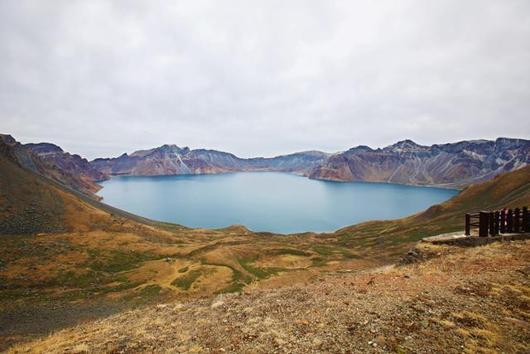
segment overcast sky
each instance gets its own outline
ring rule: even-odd
[[[530,138],[530,0],[509,0],[325,1],[130,1],[42,1],[0,0],[0,132],[9,133],[22,142],[52,141],[67,150],[90,158],[110,156],[167,143],[224,150],[243,156],[265,156],[311,149],[333,152],[361,144],[380,147],[408,138],[426,144],[502,136]]]

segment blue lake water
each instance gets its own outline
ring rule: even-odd
[[[446,200],[456,194],[455,190],[376,183],[355,182],[347,183],[319,181],[289,174],[267,172],[263,173],[242,173],[211,175],[139,177],[115,177],[102,183],[104,187],[99,193],[105,203],[136,214],[156,220],[172,222],[191,227],[219,228],[235,224],[241,224],[255,231],[267,231],[283,233],[310,231],[332,231],[342,227],[369,220],[399,218],[422,210],[432,205]]]

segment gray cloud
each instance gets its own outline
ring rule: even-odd
[[[526,0],[434,1],[222,1],[5,1],[0,2],[0,131],[10,133],[23,142],[50,141],[88,157],[112,156],[165,143],[222,149],[242,156],[271,155],[309,149],[336,151],[363,144],[379,147],[407,137],[426,144],[474,138],[492,138],[503,136],[530,138],[530,3]]]

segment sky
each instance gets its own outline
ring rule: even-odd
[[[232,152],[241,157],[268,156],[306,150],[340,151],[359,145],[382,147],[407,138],[426,145],[470,139],[505,137],[530,138],[530,0],[515,0],[285,1],[266,0],[220,1],[77,1],[1,0],[0,5],[0,133],[9,133],[22,143],[48,141],[88,158],[108,157],[169,143],[196,148],[209,148]]]

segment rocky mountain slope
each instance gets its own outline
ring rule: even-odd
[[[65,173],[78,177],[90,185],[89,192],[95,192],[101,188],[95,183],[108,179],[108,176],[94,168],[88,161],[88,160],[76,154],[71,154],[62,150],[59,146],[48,143],[32,143],[23,145],[28,148],[42,160],[49,165],[54,166]]]
[[[243,159],[229,153],[213,150],[199,149],[191,150],[187,147],[181,148],[175,145],[164,145],[155,149],[137,151],[129,155],[125,153],[117,158],[105,158],[95,159],[91,163],[97,170],[110,175],[170,175],[193,174],[210,174],[243,171],[267,171],[290,172],[301,174],[307,174],[316,166],[324,161],[328,154],[316,151],[303,152],[271,158],[257,158]]]
[[[473,183],[488,180],[501,173],[516,170],[530,164],[530,140],[501,138],[494,141],[480,140],[428,146],[419,145],[408,139],[384,148],[375,149],[365,146],[359,146],[344,152],[333,154],[316,151],[307,151],[267,158],[240,158],[230,153],[215,150],[182,148],[175,145],[164,145],[153,149],[143,150],[113,158],[99,158],[89,162],[80,156],[63,151],[60,147],[49,143],[19,145],[10,135],[0,135],[1,140],[14,146],[18,162],[27,168],[60,182],[69,187],[97,199],[95,193],[101,188],[97,183],[113,175],[152,176],[159,175],[210,174],[234,172],[249,172],[268,171],[294,173],[314,179],[338,181],[359,181],[382,182],[461,188]]]
[[[31,151],[11,138],[4,136],[0,141],[0,240],[3,235],[36,234],[40,233],[73,232],[105,227],[122,217],[142,222],[146,220],[98,202],[87,194],[79,192],[69,186],[73,183],[78,183],[82,182],[49,166]]]
[[[460,188],[473,183],[487,180],[502,172],[512,171],[530,164],[530,140],[500,138],[495,141],[481,140],[429,146],[418,145],[409,139],[381,149],[375,149],[365,146],[359,146],[338,154],[328,154],[317,151],[309,151],[269,158],[257,158],[243,159],[229,153],[212,150],[181,148],[175,145],[164,145],[154,149],[139,151],[116,158],[96,159],[90,163],[98,170],[108,175],[167,175],[217,173],[244,171],[274,171],[295,173],[315,179],[339,181],[366,181],[439,186],[443,187]]]
[[[482,140],[427,146],[418,145],[409,139],[381,149],[372,149],[366,146],[359,146],[344,152],[330,156],[325,162],[310,172],[309,178],[339,181],[360,181],[387,182],[407,184],[429,185],[460,188],[475,182],[487,180],[502,172],[512,171],[530,164],[530,140],[501,138],[494,141]]]
[[[368,249],[381,247],[388,254],[399,254],[404,252],[403,246],[418,241],[424,237],[439,234],[461,231],[463,227],[463,217],[465,213],[506,208],[512,208],[530,205],[530,165],[518,170],[500,175],[491,180],[469,186],[448,201],[438,205],[434,205],[422,212],[398,220],[384,221],[372,221],[350,226],[339,230],[334,233],[345,247],[356,247],[361,243]]]
[[[73,155],[63,151],[60,147],[49,143],[31,144],[21,144],[9,135],[0,134],[0,142],[3,146],[3,150],[7,153],[8,149],[12,160],[29,170],[58,182],[67,187],[85,194],[94,199],[99,199],[94,193],[98,191],[101,187],[96,183],[109,177],[93,168],[86,159],[82,158],[78,155]]]

